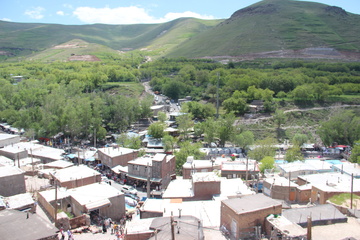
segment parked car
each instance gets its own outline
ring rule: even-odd
[[[135,195],[137,195],[137,190],[134,188],[130,186],[124,185],[126,186],[123,186],[121,190],[123,193],[127,193],[127,194],[129,193]]]
[[[109,183],[111,181],[105,176],[101,176],[101,182]]]
[[[129,193],[128,193],[123,194],[127,197],[129,197],[137,201],[140,201],[140,197],[139,197],[136,195]]]

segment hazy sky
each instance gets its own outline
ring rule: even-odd
[[[182,17],[192,17],[204,19],[220,19],[229,18],[235,11],[260,1],[258,0],[222,0],[218,1],[192,0],[171,1],[165,0],[88,0],[23,0],[1,0],[0,11],[0,20],[16,22],[47,23],[54,23],[72,25],[100,23],[109,24],[125,24],[148,23],[156,23],[165,22]],[[331,0],[312,1],[322,3],[332,6],[338,6],[349,12],[353,13],[360,14],[360,0],[345,0],[341,1]]]

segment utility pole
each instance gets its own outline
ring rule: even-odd
[[[216,95],[217,93],[216,108],[217,111],[216,116],[217,120],[219,116],[219,82],[220,76],[218,71],[217,75],[218,79],[217,80],[217,90]]]
[[[57,196],[57,182],[54,178],[55,188],[55,213],[54,222],[56,227],[57,221],[57,214],[58,210],[57,199],[58,201]]]
[[[172,238],[170,239],[175,240],[175,228],[174,230],[175,225],[174,218],[172,212],[171,213],[170,221],[171,227],[171,236]]]
[[[290,188],[291,184],[291,171],[289,171],[289,202],[290,200],[291,196],[290,198],[291,194],[291,186]]]
[[[307,222],[307,240],[312,240],[312,230],[311,232],[312,228],[312,221],[311,217],[308,217]]]
[[[150,198],[150,172],[149,163],[147,163],[147,198]]]
[[[351,194],[350,209],[354,208],[353,207],[353,179],[354,177],[352,172],[351,177]]]
[[[30,148],[31,158],[32,172],[33,176],[34,174],[34,165],[33,161],[32,148]]]
[[[247,187],[248,185],[248,157],[246,157],[246,176],[245,178],[246,182]]]

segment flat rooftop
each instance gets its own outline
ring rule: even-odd
[[[290,163],[277,165],[279,166],[278,167],[282,169],[283,171],[288,172],[292,172],[305,171],[312,170],[314,171],[319,170],[310,164],[304,162],[298,161]]]
[[[52,239],[57,236],[58,229],[37,214],[29,214],[29,218],[27,220],[27,213],[15,210],[6,209],[1,211],[0,212],[0,226],[1,224],[0,233],[1,239],[13,240],[18,239],[44,239],[48,238]]]
[[[329,173],[313,174],[299,176],[298,178],[305,180],[313,186],[323,191],[330,192],[350,192],[351,184],[351,176],[344,174],[339,173],[341,172],[333,172]],[[356,192],[360,192],[360,179],[358,179],[354,178],[353,187],[353,191]]]
[[[172,181],[171,181],[167,188],[163,194],[162,198],[186,198],[193,197],[194,195],[192,188],[192,183],[190,179],[186,179],[178,178]]]
[[[140,209],[144,211],[155,212],[162,212],[164,216],[171,216],[171,212],[175,216],[179,216],[179,209],[181,209],[181,215],[190,215],[194,216],[198,218],[202,221],[204,227],[220,227],[220,201],[211,201],[213,200],[205,201],[181,201],[181,199],[147,199],[144,204]]]
[[[80,165],[78,166],[74,166],[58,170],[56,170],[52,173],[56,178],[58,180],[61,182],[67,182],[72,180],[86,178],[90,177],[94,177],[101,174],[99,172],[92,169],[84,165]]]
[[[224,200],[222,202],[229,207],[238,214],[242,214],[245,213],[264,209],[269,208],[275,206],[282,205],[282,202],[279,201],[266,196],[262,194],[258,194],[254,195],[247,195],[240,198],[235,198]]]
[[[246,171],[247,168],[248,170],[249,171],[259,171],[258,165],[257,164],[255,160],[248,160],[248,163],[246,163],[246,160],[242,160],[238,161],[227,161],[222,163],[221,171]]]
[[[107,147],[103,148],[99,148],[98,151],[99,151],[106,155],[111,157],[115,157],[131,153],[137,154],[138,150],[128,148],[118,147]]]
[[[280,216],[274,217],[274,215],[271,215],[267,217],[267,220],[277,229],[282,233],[286,234],[286,236],[291,237],[300,237],[298,236],[306,237],[307,233],[307,230],[303,228],[299,225],[289,220],[283,216]]]
[[[0,133],[0,141],[7,140],[8,139],[19,138],[19,135],[6,134]]]
[[[286,177],[282,177],[278,176],[280,177],[271,177],[264,179],[264,182],[266,182],[273,185],[278,186],[287,186],[287,188],[290,184],[290,187],[298,187],[299,185],[291,181],[289,183],[289,179],[285,178]]]
[[[17,167],[15,166],[3,166],[1,167],[0,168],[0,177],[4,177],[9,176],[22,174],[25,172],[23,171]]]
[[[106,183],[93,183],[95,184],[91,184],[76,188],[66,190],[68,191],[68,192],[79,204],[84,205],[100,201],[104,199],[108,199],[116,196],[123,195],[123,193],[119,190],[114,187],[113,187]]]
[[[295,208],[291,209],[287,209],[282,212],[282,215],[288,219],[292,222],[296,223],[302,226],[306,226],[307,224],[307,218],[311,216],[312,222],[320,221],[333,220],[338,219],[346,221],[346,216],[343,214],[332,205],[330,204],[322,204],[313,207]]]

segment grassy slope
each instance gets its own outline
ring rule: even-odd
[[[118,50],[129,50],[149,47],[153,50],[161,49],[163,51],[170,47],[173,47],[195,34],[208,29],[219,22],[216,20],[210,20],[206,21],[192,18],[183,18],[161,24],[146,24],[124,25],[110,25],[100,24],[76,26],[70,25],[13,23],[0,21],[0,45],[4,51],[11,51],[11,48],[25,48],[25,55],[35,51],[41,51],[77,38],[87,42],[100,44]]]
[[[165,55],[173,57],[183,56],[188,57],[218,56],[229,55],[234,56],[249,53],[290,49],[294,50],[311,47],[333,47],[343,50],[360,51],[359,35],[360,29],[360,16],[348,13],[338,8],[332,8],[326,5],[312,2],[308,2],[288,0],[264,0],[245,8],[237,11],[227,20],[202,20],[190,18],[183,18],[161,24],[107,25],[103,24],[81,25],[34,24],[22,23],[15,23],[0,21],[0,50],[11,51],[19,55],[29,54],[33,51],[41,51],[59,44],[75,39],[80,39],[90,43],[97,43],[118,50],[126,50],[146,48],[153,51],[153,55]],[[10,48],[19,48],[16,50]]]
[[[289,49],[298,49],[310,47],[334,47],[343,50],[360,50],[360,42],[357,37],[360,27],[357,23],[360,22],[360,16],[352,14],[343,15],[341,11],[337,14],[336,9],[326,10],[327,5],[317,3],[286,0],[265,0],[249,7],[238,11],[231,18],[214,28],[202,33],[178,47],[179,48],[168,56],[183,56],[187,57],[206,56],[238,55],[248,53]]]
[[[74,39],[64,44],[73,44],[79,47],[73,48],[49,48],[45,50],[31,55],[27,57],[27,60],[46,61],[46,62],[57,61],[66,61],[72,55],[95,55],[107,53],[110,54],[119,54],[112,49],[103,45],[98,44],[94,43],[89,43],[79,39]]]

